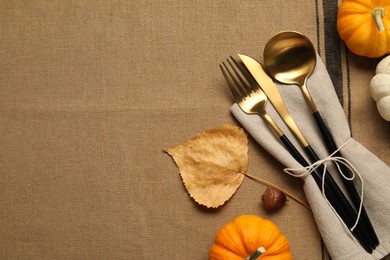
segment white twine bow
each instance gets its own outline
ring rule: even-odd
[[[356,227],[358,223],[360,218],[363,205],[364,185],[363,179],[358,171],[351,162],[346,159],[342,157],[336,156],[334,158],[334,155],[350,142],[352,138],[350,138],[341,146],[335,151],[327,157],[316,162],[306,167],[294,168],[285,168],[283,171],[292,176],[302,178],[307,176],[316,171],[319,166],[323,164],[324,168],[322,174],[322,194],[328,204],[334,212],[344,226],[352,232]],[[360,180],[361,184],[360,201],[358,213],[357,218],[353,226],[349,229],[342,220],[335,210],[326,197],[324,188],[325,184],[325,177],[327,173],[327,163],[332,162],[336,165],[339,172],[342,177],[347,180],[350,181],[354,180],[357,175]],[[340,168],[340,164],[343,164],[353,174],[349,177],[342,172]]]

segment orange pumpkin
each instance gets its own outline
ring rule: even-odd
[[[359,55],[369,57],[380,57],[386,54],[390,53],[390,0],[343,0],[338,10],[337,21],[337,29],[339,34],[351,52]]]
[[[222,227],[216,235],[214,243],[211,248],[209,255],[209,260],[230,260],[257,259],[258,255],[260,255],[259,259],[266,260],[290,260],[292,257],[289,247],[289,242],[285,236],[275,224],[270,221],[254,215],[243,215],[236,218]]]

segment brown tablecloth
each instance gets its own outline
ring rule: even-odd
[[[336,31],[337,1],[219,1],[132,0],[128,1],[18,1],[0,1],[0,259],[206,259],[215,234],[223,224],[242,214],[256,214],[273,221],[288,236],[294,259],[329,259],[310,211],[291,200],[281,211],[270,215],[262,208],[260,198],[266,187],[247,178],[229,203],[215,210],[200,207],[187,195],[174,162],[161,149],[176,145],[205,130],[224,124],[238,124],[229,113],[232,99],[217,64],[238,51],[262,60],[262,51],[267,40],[280,30],[296,30],[308,36],[325,62],[349,120],[353,137],[390,165],[390,124],[380,118],[369,92],[369,83],[379,59],[362,58],[350,53],[340,41]],[[284,174],[281,165],[250,139],[249,173],[271,181],[304,199],[301,181]]]

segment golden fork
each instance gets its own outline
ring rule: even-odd
[[[261,89],[257,82],[253,79],[249,73],[245,73],[245,68],[230,55],[230,61],[228,58],[227,60],[230,70],[224,61],[221,66],[219,65],[235,101],[246,114],[256,114],[261,116],[268,124],[279,139],[290,153],[301,165],[305,166],[309,165],[305,159],[290,141],[267,112],[266,110],[266,106],[268,99],[265,93]]]
[[[247,84],[239,74],[235,66],[234,67],[230,60],[226,60],[237,77],[234,77],[232,73],[228,68],[224,62],[220,66],[221,69],[226,81],[235,100],[235,101],[244,112],[248,114],[257,114],[261,116],[269,125],[273,130],[278,137],[285,136],[281,130],[267,112],[265,108],[267,103],[268,99],[264,92],[260,89],[253,90],[251,86]],[[241,65],[235,60],[232,56],[231,59],[237,67]]]

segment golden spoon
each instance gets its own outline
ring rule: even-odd
[[[267,69],[273,78],[282,83],[289,84],[295,84],[299,86],[320,130],[326,144],[329,153],[335,152],[337,148],[333,138],[322,118],[309,92],[306,84],[316,65],[316,52],[312,43],[307,37],[297,32],[291,31],[284,31],[273,36],[267,43],[264,50],[264,62]],[[371,240],[373,248],[380,244],[374,230],[363,206],[361,214],[361,220],[365,223],[371,234]],[[342,178],[356,208],[360,206],[361,200],[356,188],[352,182]],[[351,177],[351,175],[346,167],[340,163],[340,169],[346,176]],[[338,151],[335,156],[341,156]]]
[[[312,73],[316,65],[316,53],[312,44],[308,38],[299,33],[291,31],[286,31],[278,34],[271,38],[267,43],[264,50],[264,59],[265,65],[270,74],[279,82],[287,84],[295,84],[300,86],[309,107],[313,113],[318,111],[307,88],[306,83],[307,80]]]

